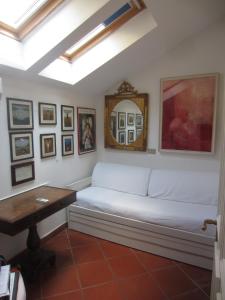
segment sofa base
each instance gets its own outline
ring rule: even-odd
[[[213,239],[208,237],[170,228],[147,223],[129,219],[92,210],[76,206],[77,205],[71,205],[68,209],[68,224],[69,228],[104,239],[117,243],[165,257],[211,270],[212,269],[213,255]]]

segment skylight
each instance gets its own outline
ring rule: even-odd
[[[48,15],[61,3],[66,0],[0,0],[0,33],[4,34],[13,38],[19,40],[23,38],[33,29]]]
[[[104,29],[107,27],[103,24],[101,24],[98,26],[93,30],[86,35],[80,40],[64,53],[69,56],[70,55],[81,47],[83,46],[93,38]]]
[[[38,10],[41,6],[47,2],[47,0],[21,0],[17,1],[13,0],[1,0],[0,3],[0,21],[16,29],[20,26]]]
[[[79,55],[80,55],[95,45],[104,38],[113,32],[125,23],[134,16],[145,8],[145,3],[141,0],[137,0],[135,1],[131,1],[125,4],[116,11],[95,28],[86,35],[65,52],[60,58],[64,59],[71,62]]]

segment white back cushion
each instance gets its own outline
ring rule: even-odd
[[[193,203],[198,203],[208,205],[216,205],[218,200],[218,195],[219,175],[214,172],[195,172],[191,171],[169,170],[152,170],[148,191],[148,196],[155,198],[160,198],[160,199],[177,201]]]
[[[147,195],[149,179],[150,174],[151,170],[146,168],[116,164],[98,162],[95,167],[92,176],[92,186],[101,187],[123,192],[145,196]]]

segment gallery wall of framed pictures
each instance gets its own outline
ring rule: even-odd
[[[34,126],[34,119],[38,118],[39,130],[39,139],[40,159],[52,159],[57,156],[57,139],[58,129],[61,128],[61,137],[59,140],[61,143],[61,153],[62,157],[70,157],[74,155],[74,143],[75,107],[71,105],[60,105],[61,118],[59,123],[57,119],[57,104],[46,102],[38,102],[38,114],[34,116],[33,104],[33,100],[28,100],[16,98],[7,98],[7,108],[8,124],[10,151],[11,165],[11,178],[12,186],[18,185],[35,179],[35,162],[34,147],[38,147],[34,143],[34,136],[33,132]],[[78,144],[78,155],[96,151],[96,136],[95,127],[96,122],[95,115],[96,117],[95,109],[89,108],[77,108]]]
[[[11,178],[12,186],[18,185],[18,184],[30,181],[35,179],[35,172],[34,161],[21,162],[25,160],[29,160],[34,158],[33,131],[34,126],[33,113],[33,102],[29,100],[13,98],[7,98],[7,107],[8,125],[10,146],[11,164]],[[20,163],[17,162],[20,161]]]
[[[142,114],[137,113],[133,112],[121,112],[113,111],[110,116],[111,120],[111,130],[113,137],[117,140],[119,144],[125,145],[127,144],[131,144],[142,134],[143,130],[143,118]]]

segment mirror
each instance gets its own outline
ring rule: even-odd
[[[131,85],[127,82],[123,82],[118,89],[118,93],[114,95],[105,95],[105,147],[128,150],[146,151],[147,139],[147,129],[148,107],[148,94],[138,94]]]

